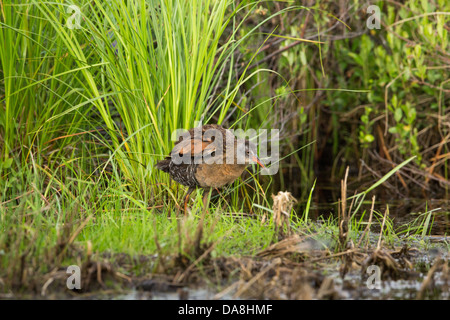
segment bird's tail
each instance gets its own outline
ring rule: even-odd
[[[157,162],[155,166],[156,168],[163,171],[164,172],[169,173],[170,158],[167,158],[163,160]]]

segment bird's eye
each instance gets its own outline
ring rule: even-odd
[[[215,157],[215,153],[216,154],[214,150],[211,154],[211,157]]]

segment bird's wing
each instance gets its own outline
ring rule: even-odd
[[[216,150],[216,146],[213,140],[209,138],[203,136],[195,137],[188,135],[184,137],[180,141],[176,143],[171,153],[176,154],[180,156],[200,157],[206,152],[210,153]]]
[[[172,151],[172,154],[177,154],[181,156],[184,155],[190,155],[191,157],[202,156],[202,155],[205,150],[209,150],[216,147],[215,146],[210,144],[212,144],[213,143],[208,141],[204,141],[200,139],[190,139],[188,138],[176,144]]]
[[[234,139],[234,135],[224,130],[225,129],[219,130],[216,126],[210,125],[206,125],[202,127],[201,134],[194,132],[195,128],[192,129],[180,136],[179,141],[175,145],[171,153],[172,155],[196,157],[200,157],[203,155],[210,155],[214,152],[222,153],[222,148],[225,148],[225,140],[228,135],[232,135],[227,138]]]

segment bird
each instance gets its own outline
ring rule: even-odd
[[[240,177],[246,168],[251,163],[258,163],[263,169],[265,167],[257,155],[255,144],[246,139],[237,139],[231,131],[218,124],[206,124],[191,129],[181,135],[172,150],[169,156],[164,159],[157,162],[155,167],[164,172],[169,174],[172,179],[180,184],[188,187],[188,191],[184,198],[184,211],[187,212],[187,204],[190,194],[197,188],[204,188],[204,193],[203,203],[206,206],[207,191],[212,188],[217,189],[231,183]]]

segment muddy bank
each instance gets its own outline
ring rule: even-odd
[[[450,269],[448,243],[449,238],[436,239],[419,249],[412,243],[391,247],[383,246],[378,248],[373,245],[356,247],[349,242],[349,247],[339,252],[333,250],[334,243],[315,235],[301,236],[295,235],[286,238],[261,251],[255,256],[211,258],[207,253],[203,258],[192,261],[179,256],[158,257],[157,255],[132,257],[124,254],[105,254],[94,256],[81,267],[81,289],[67,289],[69,275],[66,267],[53,270],[40,278],[30,290],[1,293],[1,299],[20,299],[24,298],[43,299],[290,299],[434,299],[445,300],[450,299]]]

